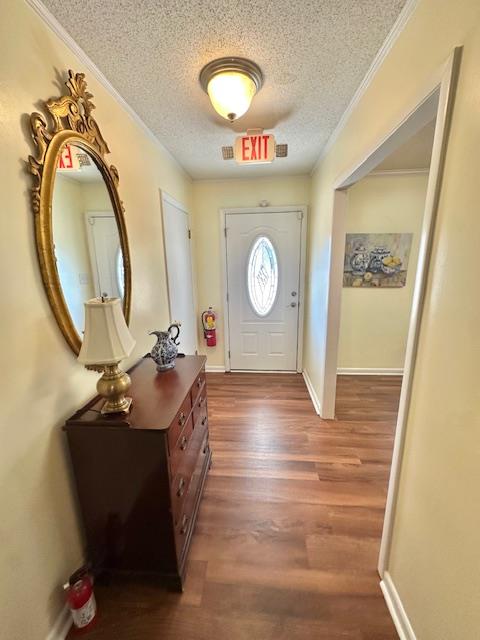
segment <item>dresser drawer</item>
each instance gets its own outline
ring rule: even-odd
[[[192,404],[193,406],[202,388],[205,384],[206,378],[205,371],[203,368],[198,375],[191,389],[191,395]]]
[[[168,432],[168,439],[169,451],[173,452],[179,440],[183,430],[187,423],[191,410],[191,399],[190,394],[188,394],[181,406],[170,426]]]
[[[199,395],[196,399],[193,406],[193,417],[194,429],[199,421],[199,420],[207,416],[207,404],[206,385],[203,385]]]
[[[193,433],[193,414],[191,414],[188,419],[173,450],[171,452],[169,457],[170,459],[170,469],[171,477],[174,478],[184,464],[184,460],[187,458]]]
[[[205,466],[209,453],[208,431],[204,431],[201,445],[194,469],[192,474],[188,491],[183,502],[182,509],[176,520],[175,533],[175,540],[178,558],[180,559],[183,555],[186,543],[189,538],[190,531],[193,527],[196,513],[195,512],[199,495],[198,496],[199,489],[202,484],[203,477],[206,471]]]
[[[188,433],[188,438],[182,434],[180,441],[183,445],[184,437],[186,438],[186,445],[184,449],[180,449],[171,462],[171,475],[173,479],[171,487],[172,514],[174,518],[175,526],[178,522],[178,519],[182,513],[183,504],[188,493],[194,472],[205,436],[206,428],[206,421],[203,423],[200,421],[194,431],[189,428]]]

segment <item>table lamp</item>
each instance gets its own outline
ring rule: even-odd
[[[84,337],[78,358],[79,362],[85,365],[104,365],[104,372],[97,384],[97,392],[107,400],[101,410],[101,414],[122,413],[129,413],[132,399],[124,396],[131,384],[130,376],[119,368],[119,362],[130,355],[135,345],[135,341],[129,331],[124,318],[120,298],[102,298],[94,298],[85,302],[85,324]]]

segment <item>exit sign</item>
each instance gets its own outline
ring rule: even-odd
[[[72,148],[71,144],[66,144],[59,155],[58,160],[57,168],[61,171],[67,171],[72,170],[77,171],[80,167],[78,159],[77,154]]]
[[[235,141],[234,152],[234,158],[238,164],[249,164],[272,163],[275,157],[275,137],[271,134],[264,134],[261,132],[247,132],[247,135],[237,137]]]

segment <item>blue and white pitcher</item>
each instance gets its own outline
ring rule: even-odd
[[[150,353],[150,355],[157,365],[157,371],[161,372],[171,369],[175,366],[175,361],[178,354],[180,327],[178,324],[174,323],[165,331],[153,331],[148,334],[157,336],[157,341]]]

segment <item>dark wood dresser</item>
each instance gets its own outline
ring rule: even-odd
[[[100,412],[103,401],[97,397],[66,421],[65,425],[88,546],[88,557],[96,573],[141,573],[158,575],[171,587],[181,590],[185,577],[187,556],[206,477],[211,459],[208,436],[207,395],[205,377],[205,357],[189,356],[177,359],[175,369],[157,374],[155,364],[149,357],[142,360],[129,371],[132,382],[128,395],[133,398],[132,411],[127,415],[102,416]]]

